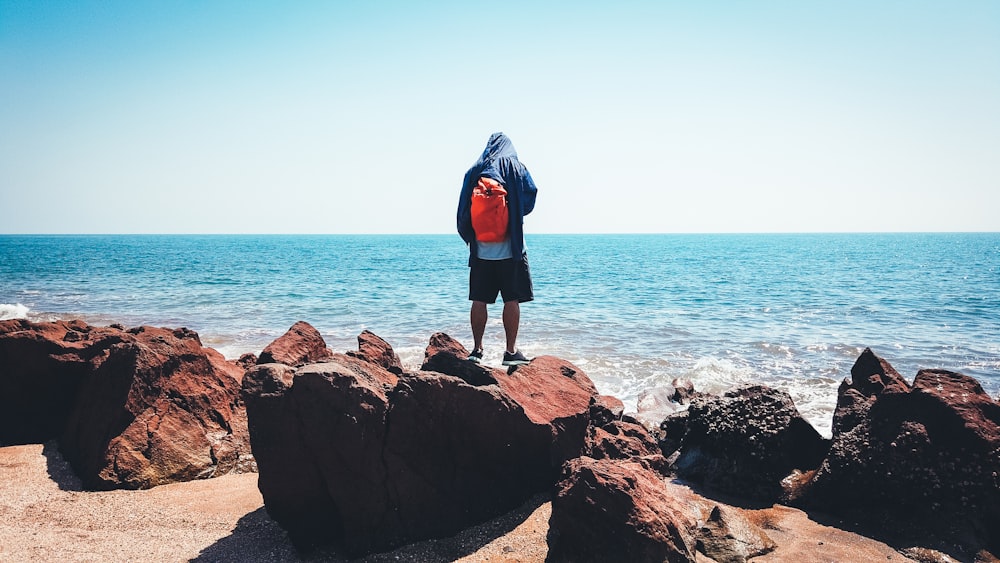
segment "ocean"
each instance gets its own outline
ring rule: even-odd
[[[739,383],[763,383],[788,391],[806,419],[828,436],[838,386],[864,347],[870,347],[910,381],[921,368],[942,368],[974,376],[995,397],[1000,391],[1000,233],[959,234],[527,235],[527,244],[536,300],[523,305],[519,346],[528,356],[553,355],[569,360],[586,372],[602,393],[620,397],[629,411],[644,409],[677,377],[690,378],[698,390],[719,392]],[[301,319],[316,327],[335,351],[356,350],[358,333],[367,328],[387,340],[409,368],[419,367],[430,335],[442,330],[472,348],[468,319],[466,248],[457,235],[92,235],[0,235],[0,317],[45,320],[79,318],[96,325],[188,327],[198,332],[203,343],[231,358],[260,350]],[[490,307],[485,362],[499,367],[504,346],[499,304]]]

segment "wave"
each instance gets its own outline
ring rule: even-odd
[[[13,304],[0,303],[0,320],[23,319],[27,318],[27,315],[29,311],[28,307],[19,303]]]

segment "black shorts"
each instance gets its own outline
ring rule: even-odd
[[[495,303],[498,293],[502,295],[503,301],[527,302],[533,300],[533,290],[527,257],[523,256],[520,260],[511,259],[497,260],[486,260],[475,258],[470,263],[469,299],[473,301],[480,301],[488,303]]]

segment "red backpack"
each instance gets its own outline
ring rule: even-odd
[[[489,178],[481,177],[472,194],[471,210],[472,224],[478,242],[501,242],[507,238],[509,215],[507,204],[506,191],[501,184]]]

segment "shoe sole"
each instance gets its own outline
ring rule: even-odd
[[[482,359],[474,357],[470,357],[466,359],[475,364],[480,364]]]
[[[530,361],[528,360],[513,360],[511,361],[506,361],[502,362],[503,367],[504,366],[515,366],[526,365],[530,363]]]

